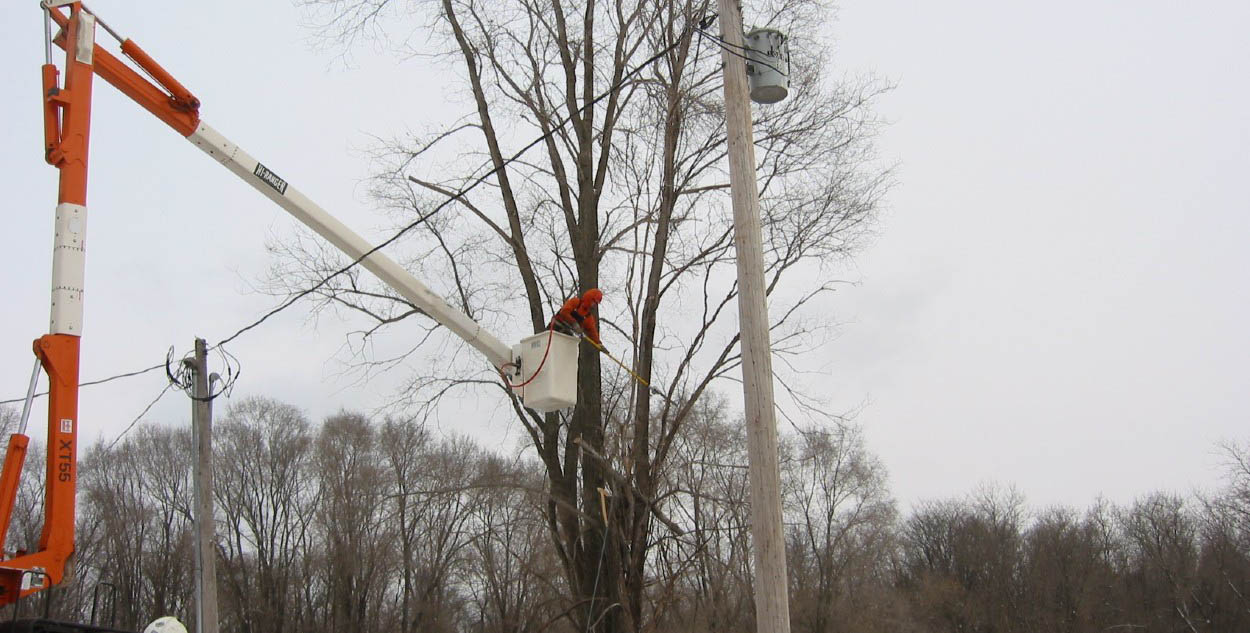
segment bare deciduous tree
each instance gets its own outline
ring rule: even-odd
[[[565,590],[546,526],[542,518],[545,495],[542,490],[544,474],[535,464],[511,464],[496,456],[483,456],[471,510],[474,529],[469,577],[477,623],[472,628],[478,633],[543,633],[550,623],[552,608]]]
[[[708,397],[692,410],[685,431],[673,445],[672,456],[662,473],[661,495],[666,513],[682,526],[682,536],[670,534],[657,540],[654,565],[660,589],[654,598],[654,620],[667,624],[662,630],[702,632],[749,629],[754,623],[749,532],[749,512],[746,444],[744,426],[727,417],[724,403]]]
[[[793,439],[792,457],[787,461],[787,504],[793,524],[787,532],[792,596],[797,608],[793,612],[793,629],[810,633],[828,633],[844,630],[867,631],[873,622],[882,618],[878,611],[885,607],[878,598],[887,582],[876,572],[885,568],[892,545],[892,530],[895,514],[882,464],[866,450],[858,426],[845,425],[827,428],[819,427],[805,430]]]
[[[1122,521],[1130,556],[1126,574],[1131,598],[1141,605],[1146,624],[1155,627],[1177,628],[1195,633],[1206,628],[1199,613],[1203,603],[1194,593],[1196,565],[1198,553],[1196,525],[1182,498],[1157,492],[1139,501],[1124,513]]]
[[[401,4],[383,0],[306,0],[328,34],[350,42],[364,33],[405,32],[414,17],[431,45],[422,55],[453,68],[473,114],[429,136],[396,139],[379,147],[380,168],[371,192],[404,225],[451,197],[477,174],[493,170],[487,186],[461,198],[412,232],[405,261],[466,312],[494,327],[511,315],[527,315],[526,330],[540,333],[563,298],[599,286],[610,296],[600,313],[609,346],[662,395],[604,368],[595,349],[583,346],[578,366],[578,404],[569,412],[537,416],[516,407],[517,416],[547,474],[548,522],[572,597],[568,612],[583,630],[589,623],[610,632],[648,629],[645,601],[661,473],[696,402],[740,362],[731,303],[735,300],[718,46],[697,34],[696,25],[710,12],[707,0],[597,2],[444,0]],[[758,110],[756,123],[769,296],[772,302],[774,352],[784,358],[814,346],[828,322],[813,318],[806,308],[834,287],[825,265],[849,253],[872,219],[888,177],[871,163],[872,98],[884,88],[874,81],[832,82],[819,29],[827,10],[820,2],[803,0],[757,5],[755,19],[790,32],[794,95],[782,104]],[[370,355],[374,341],[417,312],[412,305],[354,272],[320,288],[321,307],[336,306],[361,316],[367,324],[352,340],[352,353],[364,373],[392,367],[411,355],[431,354],[428,324],[417,345],[394,354]],[[498,381],[472,362],[437,347],[439,373],[419,372],[403,394],[409,403],[430,407],[457,387]],[[282,256],[273,278],[280,293],[305,287],[342,265],[339,258],[313,243],[293,241],[276,248]],[[546,135],[536,151],[510,163],[511,148],[538,134]],[[791,407],[813,404],[782,372]],[[600,516],[600,489],[612,490],[614,504],[606,526]]]
[[[479,633],[582,633],[568,616],[576,608],[546,514],[540,510],[552,502],[546,467],[536,460],[491,453],[462,438],[435,438],[411,419],[376,420],[343,412],[314,427],[294,408],[266,399],[248,399],[232,408],[222,426],[219,461],[228,489],[218,532],[224,621],[231,630],[338,633],[346,628],[368,633],[398,630]],[[1030,515],[1015,492],[986,486],[961,499],[924,503],[896,524],[880,467],[863,446],[856,426],[816,427],[787,438],[783,464],[795,629],[917,633],[990,633],[1223,632],[1250,628],[1250,544],[1239,520],[1247,478],[1236,448],[1230,454],[1227,488],[1209,496],[1149,495],[1124,508],[1099,500],[1083,514],[1059,506]],[[55,589],[53,618],[85,622],[93,612],[92,591],[102,580],[117,585],[117,626],[134,628],[160,614],[190,618],[189,433],[169,427],[140,424],[114,446],[90,445],[82,455],[78,552],[74,580]],[[743,429],[714,397],[697,402],[660,473],[652,514],[664,527],[651,536],[643,612],[650,631],[706,633],[750,627],[753,622]],[[15,548],[38,536],[37,506],[23,503],[13,526]],[[619,499],[605,496],[598,518],[620,512]],[[614,490],[629,482],[621,473],[607,470]],[[106,622],[112,606],[105,590],[99,616]],[[40,497],[38,475],[23,496]]]
[[[393,558],[391,545],[394,535],[391,522],[387,520],[385,469],[378,457],[377,431],[361,414],[340,413],[327,419],[316,439],[313,459],[320,511],[315,514],[321,551],[324,555],[323,574],[330,630],[380,630],[384,592]]]
[[[79,467],[82,503],[80,541],[84,547],[83,574],[78,577],[84,582],[87,598],[98,581],[111,583],[116,586],[117,625],[136,629],[151,619],[150,613],[183,613],[190,603],[192,582],[191,547],[192,542],[190,469],[191,459],[191,433],[158,426],[140,426],[112,449],[101,444],[90,448]]]
[[[223,538],[219,542],[223,563],[219,568],[223,586],[223,606],[239,619],[222,623],[244,633],[277,633],[304,630],[308,614],[292,607],[296,604],[324,605],[324,595],[313,596],[317,588],[311,581],[312,523],[316,500],[312,448],[313,437],[309,422],[297,408],[264,398],[250,398],[230,406],[215,432],[215,503],[221,514]]]

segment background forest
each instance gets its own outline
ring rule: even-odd
[[[238,400],[221,415],[215,434],[218,575],[224,630],[251,633],[358,631],[517,633],[573,631],[572,610],[543,507],[549,500],[541,469],[521,449],[504,455],[404,420],[342,412],[316,425],[294,406],[264,398]],[[986,486],[960,498],[925,501],[902,513],[890,494],[886,473],[852,424],[791,431],[785,438],[783,460],[793,631],[805,633],[899,631],[931,632],[1250,631],[1250,454],[1243,445],[1222,447],[1228,487],[1212,493],[1153,492],[1124,507],[1101,501],[1088,508],[1029,508],[1019,491]],[[53,592],[53,616],[89,620],[98,585],[97,618],[133,629],[164,613],[192,621],[190,431],[148,423],[136,427],[113,445],[95,444],[84,453],[80,474],[79,548],[74,582]],[[654,539],[648,546],[644,631],[747,631],[753,623],[744,442],[740,424],[715,405],[700,406],[662,477]],[[9,541],[18,547],[35,542],[39,531],[42,457],[33,450]],[[27,612],[44,607],[40,597],[22,606]],[[5,409],[6,426],[17,416]]]

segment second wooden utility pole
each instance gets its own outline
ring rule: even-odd
[[[195,461],[193,469],[193,482],[195,507],[196,541],[195,556],[197,608],[197,633],[219,633],[215,573],[214,528],[212,452],[212,428],[211,387],[207,364],[207,347],[204,339],[196,338],[194,360],[191,367],[193,375],[192,403],[193,441],[195,445]]]
[[[738,0],[719,0],[719,17],[724,43],[722,51],[731,187],[739,293],[739,309],[745,418],[748,441],[752,536],[754,554],[757,633],[789,633],[788,587],[783,530],[777,434],[768,314],[765,288],[757,177],[755,171],[751,107],[749,103],[741,9]]]

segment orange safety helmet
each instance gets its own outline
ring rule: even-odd
[[[592,288],[583,295],[583,302],[589,302],[592,306],[596,306],[603,300],[603,294],[598,288]]]

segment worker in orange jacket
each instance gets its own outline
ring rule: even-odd
[[[591,312],[602,302],[603,294],[598,288],[592,288],[584,293],[581,297],[575,297],[568,299],[554,316],[551,326],[559,329],[575,331],[579,329],[588,338],[598,346],[602,346],[595,316]]]

